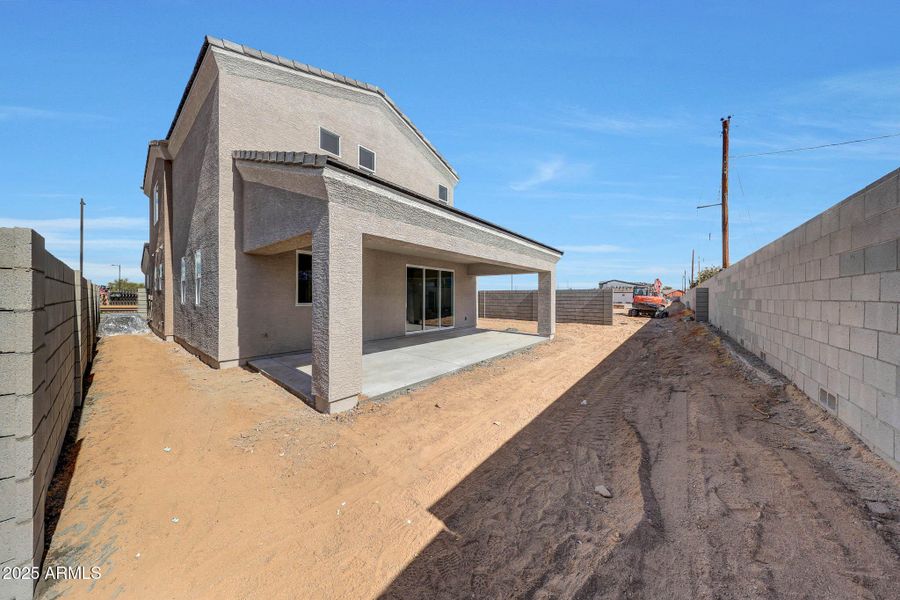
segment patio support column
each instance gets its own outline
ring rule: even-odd
[[[323,217],[313,233],[312,250],[313,301],[312,306],[312,387],[315,408],[322,413],[334,413],[349,410],[356,406],[362,383],[362,238],[360,232],[336,224],[332,214]]]
[[[555,335],[556,327],[556,277],[555,268],[549,271],[544,271],[538,272],[538,334],[552,339]]]

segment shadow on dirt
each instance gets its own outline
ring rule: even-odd
[[[656,536],[652,523],[657,509],[646,479],[646,455],[640,439],[623,415],[622,406],[634,384],[627,376],[633,361],[649,358],[647,346],[659,332],[653,322],[647,323],[429,509],[446,527],[390,584],[380,597],[409,599],[530,597],[543,594],[553,597],[591,597],[607,584],[618,588],[621,582],[603,581],[594,575],[599,564],[608,559],[611,549],[626,536]],[[612,490],[612,498],[604,498],[598,485]]]

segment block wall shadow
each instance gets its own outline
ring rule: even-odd
[[[431,599],[549,597],[595,597],[602,594],[604,586],[620,587],[623,583],[597,574],[621,534],[634,534],[658,512],[646,479],[646,453],[636,432],[623,415],[623,405],[641,383],[629,375],[635,361],[652,359],[652,340],[659,334],[646,324],[428,509],[445,527],[380,594],[381,599]],[[612,499],[603,498],[594,488],[602,484],[613,490]]]

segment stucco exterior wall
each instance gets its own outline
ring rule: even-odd
[[[898,307],[900,303],[900,272],[898,268],[898,238],[900,234],[900,187],[896,170],[737,263],[702,285],[709,290],[709,321],[795,382],[809,397],[849,426],[876,452],[896,466],[900,465],[900,400],[898,396],[898,370],[900,366],[900,336],[898,332]],[[697,292],[692,289],[686,296],[688,304],[697,305]]]
[[[150,310],[148,316],[148,324],[157,335],[164,337],[165,306],[164,293],[165,280],[158,284],[156,274],[158,265],[164,261],[165,221],[164,211],[165,187],[165,166],[163,160],[156,160],[151,166],[151,191],[158,186],[159,192],[159,209],[156,208],[152,191],[148,201],[149,211],[148,217],[149,223],[150,277],[151,286],[148,291]],[[171,278],[171,273],[165,272],[165,279]]]
[[[234,311],[238,342],[233,355],[220,354],[220,360],[245,360],[255,356],[310,349],[313,333],[308,308],[294,306],[295,282],[295,249],[313,246],[315,231],[331,233],[334,229],[361,241],[362,280],[360,290],[353,293],[362,316],[362,340],[405,335],[406,264],[453,269],[455,273],[455,309],[457,327],[474,326],[476,310],[476,278],[470,267],[483,261],[504,261],[525,269],[552,270],[558,257],[534,245],[465,221],[438,208],[402,200],[401,195],[378,185],[367,186],[349,176],[328,169],[239,162],[235,168],[235,214],[237,282],[237,300]],[[327,269],[333,257],[325,256]],[[286,253],[283,243],[294,246]],[[469,259],[457,258],[468,252]],[[253,255],[241,250],[250,247]]]
[[[311,305],[296,305],[296,250],[273,255],[239,255],[239,295],[238,314],[240,321],[239,333],[240,337],[239,359],[244,360],[257,356],[309,350],[311,346]]]
[[[319,126],[341,135],[341,160],[356,168],[359,144],[376,152],[376,171],[378,175],[436,199],[439,184],[447,186],[451,204],[456,179],[433,153],[378,95],[298,73],[270,64],[265,64],[218,49],[212,49],[207,59],[214,61],[219,74],[216,82],[219,98],[219,254],[220,258],[218,356],[223,364],[234,364],[245,355],[244,345],[247,335],[238,325],[245,320],[239,315],[243,283],[238,281],[247,266],[255,262],[242,254],[243,244],[240,232],[244,228],[235,191],[242,183],[233,171],[232,151],[250,148],[319,151]]]
[[[219,81],[222,117],[222,154],[230,159],[232,151],[249,149],[302,151],[324,154],[319,148],[319,126],[341,135],[341,160],[354,167],[358,167],[358,145],[376,152],[376,175],[434,199],[438,199],[438,184],[448,187],[450,204],[457,179],[398,115],[375,93],[301,74],[276,65],[262,63],[218,49],[212,49],[220,72]]]
[[[466,265],[447,261],[363,248],[363,341],[406,335],[406,270],[407,264],[454,271],[454,311],[456,328],[474,327],[476,323],[476,277],[468,275]]]
[[[219,360],[219,299],[220,295],[219,234],[219,210],[218,95],[213,86],[206,98],[200,102],[193,125],[184,136],[177,153],[171,161],[172,227],[172,240],[171,244],[172,266],[166,283],[172,287],[174,331],[176,339],[209,358]],[[201,297],[199,305],[194,303],[194,256],[199,249],[202,257]],[[187,269],[185,303],[180,302],[181,257],[187,257]]]
[[[296,250],[271,255],[241,255],[239,280],[240,360],[266,355],[310,350],[312,341],[311,305],[296,305]],[[470,327],[475,325],[475,277],[468,275],[466,265],[363,248],[363,278],[362,289],[363,341],[405,335],[406,281],[406,264],[455,270],[454,303],[457,327]]]
[[[448,214],[437,207],[418,202],[373,182],[361,180],[350,174],[328,167],[323,171],[330,211],[340,210],[342,224],[363,234],[474,257],[482,257],[488,262],[507,265],[534,272],[555,270],[559,255],[534,244],[455,215]]]

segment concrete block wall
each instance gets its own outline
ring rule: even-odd
[[[478,292],[478,316],[482,318],[494,318],[520,320],[537,320],[537,294],[535,290],[523,291],[507,291],[483,290]]]
[[[556,322],[561,323],[580,323],[612,325],[613,289],[570,290],[556,290]],[[483,290],[478,292],[478,317],[520,320],[537,320],[538,298],[537,291],[533,290],[515,291]]]
[[[876,452],[895,466],[900,468],[900,330],[898,326],[900,299],[900,247],[900,171],[894,171],[737,263],[702,285],[709,290],[709,321],[784,374],[809,396],[856,432]],[[699,302],[695,294],[690,294],[689,302]]]
[[[146,288],[139,288],[137,295],[137,311],[138,315],[145,319],[149,318],[148,296]]]
[[[80,388],[76,391],[89,364],[99,318],[97,288],[45,250],[43,238],[30,228],[0,228],[0,332],[0,434],[0,565],[26,567],[41,564],[44,540],[44,507],[47,492]],[[33,581],[0,579],[0,598],[32,598]]]

